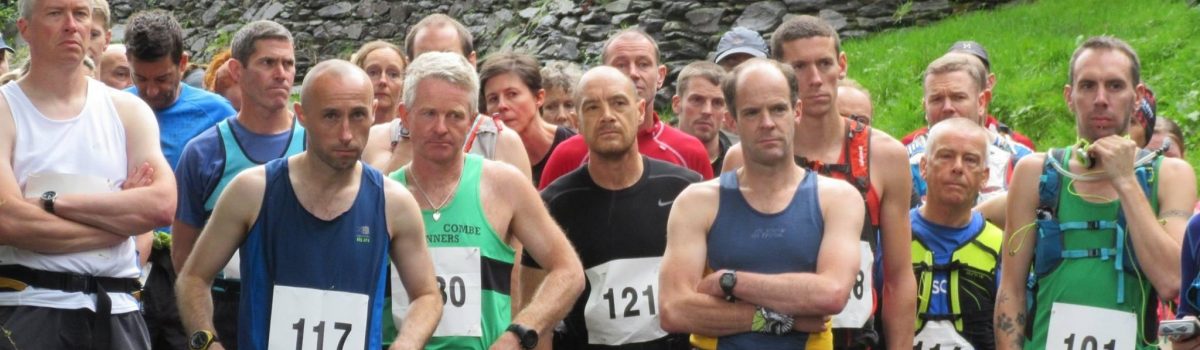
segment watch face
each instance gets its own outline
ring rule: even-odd
[[[521,337],[521,344],[523,348],[530,349],[536,347],[538,340],[538,335],[535,331],[529,330],[524,333]]]
[[[191,349],[202,349],[207,344],[209,340],[208,333],[198,332],[193,334],[190,340],[190,345],[189,343]]]
[[[721,276],[719,281],[720,285],[724,288],[732,288],[735,282],[735,275],[731,273],[726,273]]]

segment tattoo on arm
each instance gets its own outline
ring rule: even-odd
[[[1011,334],[1014,329],[1013,320],[1006,314],[1001,314],[999,317],[999,322],[998,327],[1007,334]]]
[[[1168,210],[1161,214],[1161,218],[1164,219],[1171,217],[1177,217],[1181,218],[1188,219],[1192,216],[1191,212],[1182,210]]]

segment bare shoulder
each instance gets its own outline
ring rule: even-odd
[[[822,175],[818,175],[817,186],[822,203],[847,203],[862,202],[862,197],[859,191],[848,182],[843,180],[833,178]]]
[[[264,166],[256,166],[240,173],[231,181],[226,189],[219,198],[214,214],[231,215],[235,218],[244,219],[248,224],[256,219],[265,196],[266,175]]]
[[[229,188],[237,198],[244,199],[252,198],[252,194],[256,194],[260,199],[265,191],[266,177],[265,166],[259,165],[241,172],[230,181]],[[222,193],[232,192],[227,190]]]
[[[1184,160],[1177,158],[1163,157],[1160,167],[1160,171],[1162,171],[1165,179],[1173,179],[1169,175],[1177,174],[1181,175],[1186,174],[1194,174],[1194,171],[1191,165]]]
[[[148,115],[152,117],[154,114],[153,110],[140,98],[133,94],[111,88],[104,86],[105,91],[111,98],[115,107],[124,119],[130,116],[135,116],[140,118]]]
[[[871,145],[872,159],[879,159],[889,161],[894,158],[904,159],[906,163],[908,156],[906,147],[899,141],[886,132],[878,129],[872,128],[871,139]]]
[[[391,135],[392,123],[385,123],[383,124],[374,125],[369,129],[368,140],[368,145],[375,146],[390,143]]]
[[[487,192],[486,197],[498,199],[498,203],[519,204],[517,198],[538,198],[538,192],[528,177],[515,166],[506,162],[483,159],[480,183],[480,189]]]
[[[386,202],[388,207],[390,208],[394,206],[398,209],[404,209],[408,206],[415,206],[416,204],[415,200],[411,192],[403,185],[397,181],[390,178],[385,175],[383,178],[383,189]]]
[[[1038,153],[1033,153],[1021,158],[1017,163],[1014,169],[1014,178],[1031,171],[1030,169],[1036,169],[1036,173],[1040,174],[1041,170],[1046,159],[1047,154],[1043,152],[1036,152]]]
[[[499,134],[501,139],[514,140],[520,140],[520,136],[516,131],[509,127],[505,127],[500,130]]]
[[[694,183],[685,188],[677,197],[675,203],[675,207],[684,206],[690,208],[694,208],[705,205],[716,205],[720,194],[720,188],[719,177],[700,182]]]

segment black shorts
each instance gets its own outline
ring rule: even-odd
[[[4,330],[0,333],[0,350],[19,349],[90,349],[94,342],[92,326],[96,319],[94,311],[86,309],[60,309],[30,306],[0,306],[0,321]],[[150,350],[148,331],[139,311],[111,315],[111,349]]]

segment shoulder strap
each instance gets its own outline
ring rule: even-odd
[[[869,191],[870,181],[870,174],[869,170],[870,160],[870,141],[872,128],[867,124],[852,118],[846,120],[846,128],[847,136],[844,144],[845,148],[843,152],[845,156],[844,162],[849,165],[850,181],[864,196]]]

